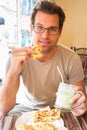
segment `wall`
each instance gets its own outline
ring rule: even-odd
[[[87,0],[72,0],[74,1],[70,0],[55,0],[55,2],[61,6],[62,6],[63,9],[66,15],[66,19],[64,25],[63,31],[60,39],[59,42],[65,45],[71,47],[71,46],[82,47],[86,47],[87,49]]]

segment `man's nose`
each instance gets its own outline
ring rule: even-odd
[[[42,37],[45,38],[49,36],[49,30],[48,29],[44,29],[46,30],[42,33]]]

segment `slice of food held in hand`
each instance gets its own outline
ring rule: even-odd
[[[33,48],[35,52],[35,54],[31,54],[31,56],[33,59],[37,59],[42,57],[41,51],[42,49],[39,45],[35,45]]]

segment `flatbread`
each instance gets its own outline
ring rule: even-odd
[[[34,121],[35,122],[51,122],[56,120],[60,118],[60,110],[58,109],[50,109],[52,110],[47,110],[37,111],[35,112]]]
[[[31,54],[31,58],[36,59],[43,57],[42,56],[41,52],[42,48],[38,45],[37,45],[32,48],[35,50],[36,54]]]
[[[18,129],[19,130],[57,130],[59,129],[54,126],[54,125],[47,123],[43,123],[45,124],[41,124],[27,125],[20,125]]]
[[[31,126],[33,125],[19,125],[18,128],[18,130],[33,130],[35,129]]]
[[[58,128],[52,124],[51,123],[56,120],[60,118],[60,110],[58,109],[51,109],[49,110],[45,110],[35,111],[33,124],[27,125],[26,124],[20,125],[18,126],[18,130],[58,130]]]

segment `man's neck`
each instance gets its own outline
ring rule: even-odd
[[[57,49],[57,46],[55,46],[48,54],[44,54],[40,59],[37,59],[41,62],[46,62],[50,60],[55,54]]]

